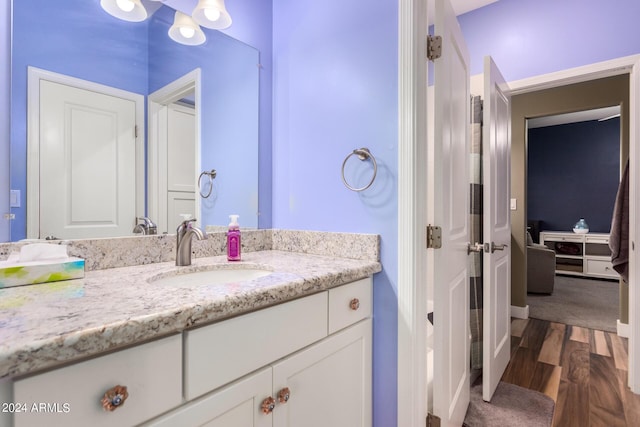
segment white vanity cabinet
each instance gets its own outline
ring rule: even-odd
[[[235,427],[371,427],[371,320],[367,319],[279,361],[224,387],[192,401],[169,414],[152,421],[144,426],[165,427],[185,426]]]
[[[286,427],[370,427],[372,423],[371,393],[372,355],[372,278],[367,278],[341,286],[160,339],[45,372],[17,379],[10,384],[13,402],[51,404],[41,414],[30,411],[14,414],[12,421],[0,420],[0,426],[28,427],[45,426],[133,426]],[[119,385],[127,386],[127,402],[110,412],[103,410],[100,401],[106,390]],[[10,389],[0,384],[0,396]]]
[[[170,413],[162,416],[144,425],[159,427],[185,426],[256,427],[371,427],[371,329],[372,298],[371,279],[367,278],[324,292],[187,332],[185,338],[185,396],[200,396]],[[230,384],[218,387],[232,377],[236,378],[246,372],[253,372]],[[200,394],[206,389],[211,390],[206,394]]]

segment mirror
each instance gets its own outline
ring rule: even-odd
[[[208,40],[201,46],[185,46],[172,41],[167,33],[173,21],[174,10],[163,4],[151,17],[140,23],[121,21],[102,10],[99,1],[67,0],[62,4],[48,0],[21,0],[13,2],[11,125],[11,189],[20,191],[19,206],[10,209],[15,216],[11,226],[11,241],[27,238],[27,229],[29,204],[37,194],[29,190],[28,163],[34,161],[28,145],[32,117],[28,117],[28,66],[144,96],[143,130],[137,131],[146,137],[140,142],[143,170],[131,184],[143,189],[135,202],[138,206],[133,217],[124,219],[132,236],[136,217],[154,212],[151,190],[156,191],[156,180],[168,175],[162,165],[147,157],[157,149],[147,116],[151,110],[149,96],[197,71],[199,76],[195,86],[194,107],[196,111],[195,135],[200,147],[194,158],[193,192],[200,205],[198,219],[201,226],[227,226],[229,214],[239,214],[241,226],[257,228],[258,196],[258,105],[259,51],[220,32],[203,28]],[[197,182],[199,173],[213,169],[217,171],[210,197],[204,198],[198,195]],[[40,206],[39,213],[43,218],[49,213]],[[163,223],[173,223],[176,219],[171,218]],[[46,162],[46,156],[40,156],[40,162]],[[151,176],[155,164],[159,169]],[[155,222],[164,222],[156,218],[150,217]],[[99,237],[89,234],[82,238]],[[103,178],[95,176],[97,183]]]

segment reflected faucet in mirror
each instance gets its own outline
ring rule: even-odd
[[[207,238],[207,235],[200,229],[192,224],[197,220],[193,218],[191,219],[186,219],[178,226],[176,234],[177,239],[176,250],[176,266],[187,266],[191,265],[191,257],[192,237],[195,237],[199,240],[203,240]]]
[[[153,235],[157,235],[157,225],[153,222],[147,217],[137,217],[136,219],[137,223],[133,230],[133,234]]]

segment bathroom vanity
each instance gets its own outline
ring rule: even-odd
[[[8,404],[0,417],[0,426],[91,426],[112,425],[186,426],[193,425],[230,426],[371,426],[371,347],[372,275],[382,269],[377,259],[353,259],[281,250],[245,252],[241,263],[228,264],[223,256],[197,258],[190,267],[177,267],[171,262],[88,271],[84,279],[50,284],[0,290],[2,333],[0,352],[0,400]],[[254,279],[212,284],[201,283],[181,285],[179,280],[161,281],[166,277],[187,278],[194,274],[220,269],[265,269],[272,272]],[[103,399],[106,392],[119,386],[115,393]]]

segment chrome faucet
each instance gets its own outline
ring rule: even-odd
[[[144,235],[153,235],[157,234],[157,225],[151,221],[148,217],[136,217],[137,223],[132,232],[137,234],[141,233]]]
[[[176,261],[176,266],[187,266],[191,265],[191,257],[192,237],[195,237],[199,240],[203,240],[207,238],[206,234],[191,224],[197,220],[195,219],[189,219],[182,222],[177,229]]]

